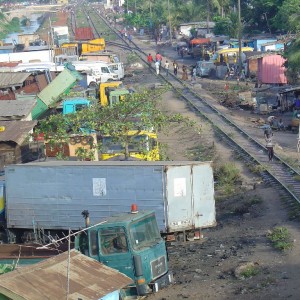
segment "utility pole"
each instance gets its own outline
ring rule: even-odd
[[[169,24],[169,28],[170,40],[172,46],[172,31],[171,22],[170,9],[170,5],[169,0],[168,1],[168,10]]]
[[[239,51],[239,74],[241,74],[242,70],[242,34],[241,17],[241,5],[240,0],[238,0],[238,33]]]

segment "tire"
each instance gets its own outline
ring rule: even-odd
[[[97,87],[97,83],[95,82],[90,82],[89,86],[87,87],[92,88],[96,88]]]
[[[93,143],[94,140],[92,136],[83,136],[81,139],[81,143],[82,145],[86,145],[90,143]]]
[[[81,143],[82,138],[79,136],[75,136],[75,142],[77,143]]]
[[[72,137],[69,139],[69,143],[72,145],[76,145],[76,142],[75,137]]]

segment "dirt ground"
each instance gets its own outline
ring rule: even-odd
[[[213,160],[214,166],[222,165],[227,162],[233,162],[241,171],[241,183],[236,187],[236,191],[230,196],[223,196],[222,191],[216,190],[216,211],[217,227],[203,230],[203,240],[181,243],[173,243],[168,246],[169,256],[169,266],[174,274],[176,283],[146,298],[150,300],[183,299],[300,299],[299,270],[300,260],[299,223],[289,221],[287,209],[280,199],[278,192],[270,186],[265,185],[262,180],[239,161],[235,159],[235,153],[215,135],[211,127],[191,110],[185,103],[169,91],[163,97],[162,109],[167,112],[180,113],[194,120],[201,125],[201,131],[197,133],[194,129],[180,128],[170,128],[167,133],[159,134],[160,141],[165,144],[166,157],[171,160]],[[237,108],[229,109],[219,105],[220,100],[216,95],[216,91],[222,92],[225,82],[198,78],[194,88],[242,127],[263,143],[263,132],[251,119],[267,116],[258,116]],[[285,252],[280,252],[274,249],[267,238],[267,233],[276,226],[282,226],[287,228],[293,242],[293,248]],[[277,143],[276,154],[289,156],[297,165],[297,154],[295,147],[297,135],[287,132],[275,132],[274,136]],[[141,76],[134,76],[129,79],[129,84],[125,78],[125,84],[147,86],[159,82],[157,77],[148,73],[145,68]],[[249,263],[255,267],[257,274],[246,278],[241,277],[238,271],[240,267]]]

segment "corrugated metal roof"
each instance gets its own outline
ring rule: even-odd
[[[12,141],[19,145],[21,145],[27,137],[29,133],[34,127],[37,123],[37,121],[0,121],[0,126],[4,126],[5,130],[0,132],[0,142],[3,142]]]
[[[65,69],[49,84],[37,95],[40,100],[46,105],[49,106],[54,103],[57,102],[59,96],[61,95],[69,89],[76,81],[76,80],[81,78],[80,74],[79,73],[75,71],[71,71],[67,69]]]
[[[28,299],[32,300],[49,299],[65,299],[67,291],[67,275],[68,253],[66,252],[36,264],[18,269],[14,271],[1,275],[0,288],[0,294],[7,295],[12,299]],[[102,264],[97,261],[82,254],[75,250],[71,250],[70,255],[70,288],[69,299],[96,300],[112,292],[120,289],[133,282],[130,278],[117,271]]]
[[[0,88],[5,88],[13,86],[19,86],[23,85],[24,81],[31,75],[31,73],[13,72],[2,72],[0,78]]]
[[[300,90],[300,86],[294,86],[296,87],[291,87],[284,89],[281,91],[279,91],[279,94],[283,94],[292,92],[297,91],[299,91]]]
[[[0,101],[0,120],[6,120],[8,121],[14,119],[21,119],[29,115],[30,113],[33,109],[36,104],[36,100],[30,100],[26,101],[8,100],[4,100]]]
[[[94,35],[91,27],[83,27],[79,28],[76,28],[75,31],[75,40],[79,41],[84,40],[89,40],[94,39]]]

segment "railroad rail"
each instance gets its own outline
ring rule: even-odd
[[[171,74],[167,77],[161,74],[159,76],[177,92],[188,103],[204,118],[211,123],[217,134],[221,136],[224,141],[228,144],[249,167],[258,171],[262,177],[265,183],[269,184],[279,192],[282,200],[286,202],[292,210],[291,218],[300,218],[300,173],[295,169],[275,154],[274,159],[270,164],[266,154],[267,150],[264,146],[246,132],[213,105],[207,101],[183,81]],[[95,11],[90,12],[86,11],[86,15],[89,15],[90,24],[94,29],[97,36],[98,33],[95,26],[96,19],[100,18],[113,32],[119,36],[122,43],[112,42],[107,43],[115,46],[135,52],[146,65],[147,63],[147,55],[135,42],[124,39],[117,30],[110,25],[102,15]]]

